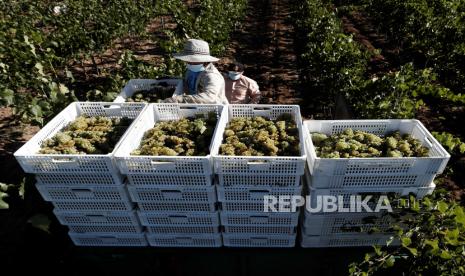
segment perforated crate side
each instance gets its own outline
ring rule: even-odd
[[[244,185],[242,186],[236,186],[228,187],[218,186],[217,189],[218,197],[218,201],[224,202],[229,201],[259,201],[263,203],[266,196],[284,197],[299,196],[302,194],[302,186],[294,187],[278,187],[260,187]]]
[[[341,236],[302,236],[300,244],[302,248],[323,247],[370,247],[376,245],[385,246],[390,239],[391,239],[391,235],[369,235],[353,234],[355,235]],[[390,244],[390,246],[398,246],[399,242],[394,239]]]
[[[130,202],[129,198],[125,185],[114,186],[86,185],[88,186],[72,185],[38,185],[36,186],[45,201],[55,201],[68,202],[66,201],[81,202],[95,201],[104,202],[119,202],[117,201]]]
[[[95,246],[130,247],[135,247],[148,246],[147,240],[144,234],[89,234],[73,233],[69,233],[70,237],[76,246]]]
[[[376,187],[380,188],[387,187],[428,187],[433,182],[436,175],[431,175],[427,174],[419,175],[404,174],[402,175],[356,175],[334,176],[312,176],[310,182],[313,188],[357,188],[361,189],[365,187]]]
[[[303,175],[304,171],[306,157],[303,144],[304,138],[302,128],[302,122],[299,105],[254,105],[250,104],[244,105],[234,105],[228,105],[228,116],[226,121],[222,121],[218,128],[212,150],[214,169],[216,174],[245,175]],[[219,149],[223,140],[223,135],[228,122],[233,118],[238,117],[255,117],[260,116],[272,119],[276,119],[280,114],[291,114],[294,118],[298,129],[300,144],[300,152],[299,156],[263,156],[259,157],[249,156],[227,156],[219,154]]]
[[[134,208],[133,203],[129,202],[122,201],[114,202],[105,202],[95,201],[93,202],[89,201],[85,202],[69,201],[64,202],[52,202],[53,206],[57,209],[63,211],[130,211]]]
[[[303,231],[303,235],[322,235],[326,236],[331,235],[347,235],[372,233],[393,234],[394,232],[394,225],[402,227],[401,223],[396,221],[393,217],[386,213],[342,213],[319,215],[306,212],[302,225],[304,226]]]
[[[103,226],[120,225],[129,225],[136,226],[140,225],[139,220],[137,216],[135,211],[109,211],[105,212],[99,211],[88,212],[82,211],[67,211],[53,210],[54,213],[59,221],[63,225],[99,225]]]
[[[224,211],[220,213],[221,225],[234,225],[238,226],[249,225],[255,225],[278,226],[297,226],[299,216],[299,212],[291,213],[282,213],[248,212],[230,212]]]
[[[148,226],[164,226],[168,225],[183,226],[190,226],[194,225],[201,226],[218,226],[220,222],[218,212],[153,212],[144,212],[138,211],[138,215],[142,224]]]
[[[151,246],[158,247],[221,247],[222,243],[221,234],[207,234],[189,235],[173,234],[169,235],[151,234],[147,234],[147,238]]]
[[[146,187],[148,188],[137,186],[128,186],[128,188],[131,198],[134,202],[149,202],[184,203],[216,203],[216,194],[214,186],[206,187],[190,187],[168,186]]]
[[[133,79],[129,80],[120,93],[113,102],[120,103],[126,102],[127,98],[131,98],[136,91],[147,90],[151,89],[153,84],[157,84],[161,82],[165,82],[171,86],[175,86],[175,90],[173,95],[181,95],[183,92],[183,79],[170,78],[172,79],[161,79],[157,80],[153,79]]]
[[[423,125],[419,120],[394,120],[390,119],[388,120],[311,120],[304,122],[304,131],[308,134],[305,143],[306,151],[308,156],[307,160],[309,169],[312,175],[324,175],[328,176],[341,175],[401,175],[405,174],[416,175],[430,175],[442,173],[448,162],[450,155]],[[378,135],[383,136],[392,131],[399,131],[403,134],[410,134],[421,141],[423,145],[430,149],[430,153],[429,157],[376,158],[339,158],[335,159],[327,158],[320,158],[316,156],[315,148],[312,142],[310,133],[315,132],[324,133],[330,135],[342,132],[345,128],[351,128],[355,130],[361,130]]]
[[[134,186],[146,187],[161,186],[209,186],[213,185],[212,176],[210,175],[169,175],[147,174],[149,175],[141,174],[127,174],[128,184]]]
[[[54,173],[52,174],[36,174],[35,176],[38,185],[46,184],[55,185],[65,185],[70,183],[73,185],[97,185],[95,184],[104,185],[122,185],[124,179],[122,175],[118,173],[61,173]]]
[[[301,176],[297,175],[242,175],[218,174],[218,182],[220,186],[230,187],[231,186],[242,186],[244,185],[257,186],[286,187],[295,187],[300,185]]]
[[[229,234],[256,234],[279,235],[290,235],[296,233],[296,226],[279,226],[271,225],[273,226],[263,225],[223,225],[224,229],[224,233]]]
[[[166,225],[162,226],[146,226],[148,233],[161,234],[215,234],[220,232],[219,225],[215,226],[203,226],[199,225],[185,226],[170,225]]]
[[[205,116],[210,112],[216,113],[218,120],[214,133],[216,132],[219,124],[226,113],[226,109],[223,105],[207,104],[150,104],[134,124],[134,127],[129,130],[126,137],[122,142],[115,155],[118,167],[123,174],[146,174],[169,175],[211,175],[213,172],[213,167],[211,159],[211,154],[204,156],[139,156],[131,155],[131,153],[140,146],[144,133],[153,127],[158,121],[177,120],[186,117],[193,117],[201,114]],[[215,135],[213,133],[212,142]],[[211,143],[209,148],[211,150]]]
[[[85,155],[79,154],[38,154],[42,143],[47,139],[52,137],[67,125],[81,115],[98,116],[117,118],[127,117],[131,119],[136,119],[138,115],[142,112],[147,105],[144,103],[117,103],[95,102],[73,102],[57,115],[24,145],[13,154],[25,172],[39,174],[50,173],[48,174],[61,173],[117,173],[118,171],[113,159],[113,152],[106,154],[89,154]],[[114,148],[116,149],[120,144],[127,132],[126,132]]]
[[[139,225],[68,225],[70,232],[77,233],[105,233],[109,234],[118,233],[142,233],[142,227]]]
[[[295,247],[296,234],[290,235],[274,235],[236,234],[227,234],[223,233],[223,240],[224,246],[229,247]]]
[[[141,211],[145,211],[150,212],[150,211],[171,212],[216,212],[216,202],[203,203],[193,202],[152,202],[138,202],[137,205]]]

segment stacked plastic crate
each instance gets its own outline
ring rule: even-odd
[[[192,117],[200,115],[207,116],[210,112],[214,112],[220,122],[226,108],[222,105],[204,104],[150,104],[130,130],[115,155],[120,171],[127,176],[129,193],[133,202],[137,203],[138,209],[138,215],[142,223],[147,229],[147,238],[151,246],[168,247],[218,247],[222,245],[217,208],[217,201],[216,192],[213,180],[213,170],[211,155],[203,156],[139,156],[131,155],[131,152],[138,148],[145,132],[150,129],[159,121],[176,120],[187,117]]]
[[[364,131],[382,136],[393,131],[399,131],[403,134],[410,134],[415,138],[419,139],[423,145],[429,148],[429,157],[377,158],[340,158],[336,159],[320,158],[316,156],[316,152],[309,134],[305,143],[308,159],[307,183],[312,206],[317,209],[317,198],[323,196],[336,196],[343,200],[344,212],[337,212],[323,213],[321,209],[314,212],[306,211],[303,219],[301,247],[314,247],[369,246],[376,244],[384,245],[393,236],[392,227],[396,222],[393,216],[385,211],[379,212],[357,212],[362,208],[351,208],[350,198],[370,195],[375,197],[368,206],[374,211],[377,203],[376,198],[382,195],[396,197],[414,194],[417,198],[421,198],[428,194],[432,193],[435,187],[433,181],[436,175],[442,172],[446,166],[450,156],[418,120],[349,120],[329,121],[304,121],[304,130],[308,133],[318,132],[330,135],[341,132],[348,128]],[[394,210],[397,206],[391,205]]]
[[[14,154],[25,172],[35,174],[37,182],[36,187],[46,201],[51,201],[54,207],[54,212],[61,223],[69,227],[69,234],[75,245],[96,246],[146,246],[147,242],[128,195],[122,176],[118,171],[113,159],[113,153],[88,155],[59,154],[37,154],[44,140],[50,138],[72,121],[81,115],[100,116],[135,119],[147,105],[142,103],[125,104],[89,102],[76,102],[71,104],[61,112],[43,128],[29,141]]]
[[[218,184],[218,200],[221,205],[220,217],[223,228],[223,241],[225,246],[234,247],[293,247],[295,243],[299,210],[284,212],[265,212],[265,196],[284,197],[288,200],[295,195],[301,195],[302,191],[301,178],[304,172],[305,158],[303,144],[302,142],[300,156],[274,157],[229,156],[217,155],[226,125],[234,117],[253,117],[260,116],[273,119],[284,113],[291,114],[299,128],[299,139],[303,142],[303,133],[299,106],[279,105],[228,105],[227,119],[219,127],[214,148],[214,166]]]

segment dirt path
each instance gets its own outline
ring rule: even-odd
[[[251,0],[247,9],[247,13],[240,28],[232,34],[230,45],[219,65],[222,70],[224,64],[236,59],[245,65],[245,75],[257,81],[264,96],[263,103],[297,104],[301,102],[298,84],[298,74],[296,62],[296,56],[294,52],[294,30],[292,25],[289,21],[290,9],[289,1],[267,0]]]

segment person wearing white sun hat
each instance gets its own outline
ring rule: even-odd
[[[188,39],[182,52],[174,54],[174,58],[181,60],[187,63],[187,71],[184,79],[185,95],[178,95],[165,99],[165,102],[184,103],[200,103],[223,104],[227,104],[228,102],[225,93],[225,83],[222,75],[212,63],[215,62],[219,60],[219,59],[210,55],[209,46],[207,42],[197,39]]]

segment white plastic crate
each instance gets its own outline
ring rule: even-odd
[[[218,125],[218,130],[215,136],[215,142],[212,150],[214,167],[216,174],[228,174],[240,177],[244,175],[266,175],[270,176],[291,175],[303,175],[304,171],[306,157],[303,143],[304,139],[302,126],[302,122],[299,105],[255,105],[251,104],[241,105],[234,105],[228,105],[227,120],[222,120],[220,125]],[[232,118],[239,117],[255,117],[260,116],[271,119],[275,119],[282,114],[292,114],[298,128],[300,144],[300,156],[231,156],[219,155],[219,148],[223,140],[223,135],[227,124]]]
[[[222,243],[221,234],[199,234],[195,235],[177,234],[166,235],[154,234],[147,234],[147,238],[151,246],[160,247],[221,247]]]
[[[223,233],[223,240],[224,246],[229,247],[290,247],[295,247],[296,234],[288,235],[268,235],[246,234],[227,234]]]
[[[126,201],[116,201],[112,202],[92,201],[55,201],[51,203],[57,210],[64,211],[129,211],[133,210],[134,206],[132,202]]]
[[[314,184],[314,188],[326,188],[355,187],[379,185],[393,185],[428,186],[428,177],[424,178],[424,181],[410,181],[412,174],[420,177],[424,175],[433,175],[442,173],[450,158],[449,154],[423,125],[420,121],[416,120],[326,120],[326,121],[314,120],[304,121],[304,130],[307,134],[306,136],[305,145],[308,157],[307,159],[309,171],[313,177],[320,177]],[[430,149],[430,153],[428,157],[376,158],[323,158],[317,157],[310,133],[318,132],[330,135],[342,132],[346,128],[351,128],[355,130],[360,130],[382,136],[393,131],[399,131],[403,134],[409,134],[421,141],[422,144]],[[387,176],[396,176],[397,178],[388,179],[384,180],[380,178],[381,183],[377,183],[376,178],[354,178],[354,176],[372,177]],[[335,176],[352,176],[352,178],[335,178]]]
[[[241,186],[243,185],[258,186],[287,187],[295,187],[300,185],[301,176],[297,175],[240,175],[218,174],[218,182],[220,186]]]
[[[97,184],[102,185],[122,185],[124,178],[119,172],[115,172],[111,173],[72,173],[74,174],[66,173],[58,173],[34,174],[38,185],[44,184],[59,185],[65,185],[71,183],[74,185],[93,185]]]
[[[203,225],[194,226],[196,225],[188,226],[166,225],[164,226],[146,226],[148,233],[159,234],[190,234],[188,235],[195,234],[215,234],[220,232],[219,225],[215,226],[201,226]]]
[[[270,225],[272,226],[264,225],[223,225],[224,229],[224,233],[229,234],[255,234],[262,235],[260,234],[267,235],[291,235],[296,233],[296,226],[282,226]]]
[[[360,196],[362,197],[371,195],[374,200],[368,203],[368,206],[374,211],[377,203],[376,197],[384,195],[385,196],[392,196],[394,197],[407,196],[411,194],[416,196],[417,199],[420,199],[427,195],[431,194],[435,188],[435,184],[431,183],[429,187],[413,187],[409,188],[403,187],[375,188],[351,189],[310,189],[309,193],[311,205],[312,208],[317,208],[317,203],[318,197],[327,196],[335,196],[339,202],[339,197],[341,197],[343,201],[343,205],[337,205],[346,208],[350,208],[350,200],[351,196],[353,197]],[[393,209],[397,206],[391,206]],[[324,210],[319,210],[322,212]]]
[[[243,212],[220,212],[221,225],[234,225],[238,226],[247,225],[255,225],[278,226],[297,226],[299,216],[299,212],[291,213],[276,213],[254,212],[249,213]]]
[[[118,233],[142,233],[142,226],[138,225],[68,225],[70,232],[75,233],[105,233],[109,234]]]
[[[167,225],[182,226],[218,226],[220,222],[218,212],[143,212],[139,211],[137,213],[142,225],[149,226],[163,226]]]
[[[306,212],[303,222],[303,235],[323,235],[321,236],[337,235],[358,234],[371,233],[371,231],[376,231],[376,233],[393,234],[392,227],[396,224],[400,226],[400,224],[395,222],[392,216],[386,213],[348,213],[318,214],[313,214]]]
[[[391,235],[369,234],[353,234],[355,235],[337,236],[302,236],[300,244],[302,248],[323,247],[370,247],[376,245],[385,246],[392,236]],[[391,246],[395,246],[400,245],[398,241],[394,239],[390,245]]]
[[[210,112],[216,113],[218,119],[215,131],[216,132],[221,121],[224,121],[226,110],[223,105],[207,104],[150,104],[133,125],[117,150],[115,156],[120,171],[124,174],[151,174],[172,176],[175,175],[212,175],[212,170],[211,153],[205,156],[139,156],[131,155],[131,152],[139,147],[144,134],[148,130],[152,128],[158,121],[178,120],[182,118],[195,116],[201,114],[206,115]],[[209,149],[211,150],[215,134],[214,132]]]
[[[129,185],[145,187],[156,186],[164,186],[162,185],[177,186],[181,185],[184,186],[209,186],[213,185],[212,175],[169,175],[147,174],[129,174],[127,176]]]
[[[196,212],[214,212],[217,210],[216,206],[216,202],[173,202],[161,201],[159,202],[138,202],[137,204],[140,210],[146,212],[158,211],[161,212],[191,212],[189,211]]]
[[[178,203],[214,203],[218,200],[216,200],[215,186],[205,187],[197,187],[175,186],[162,186],[152,187],[128,186],[128,188],[132,201],[140,203],[141,202],[155,202]]]
[[[256,201],[263,203],[265,196],[287,196],[302,195],[302,186],[294,187],[266,187],[262,186],[258,187],[254,186],[242,185],[244,186],[237,186],[225,187],[219,186],[217,187],[218,197],[218,201],[223,202],[235,201],[239,202]]]
[[[92,212],[78,211],[67,211],[53,210],[54,213],[59,221],[63,225],[98,225],[102,226],[121,225],[137,226],[140,225],[139,220],[137,216],[135,211],[114,211],[100,212],[96,211]]]
[[[131,119],[136,119],[137,117],[147,105],[144,103],[116,103],[94,102],[74,102],[64,109],[14,154],[15,157],[25,172],[39,174],[60,174],[65,184],[76,180],[71,178],[67,181],[67,175],[71,176],[74,174],[88,174],[93,173],[108,177],[113,177],[115,182],[119,182],[118,170],[114,161],[113,156],[115,150],[111,153],[105,154],[39,154],[38,152],[44,140],[52,137],[67,125],[81,115],[98,116],[103,116],[115,118],[120,118],[127,117]],[[125,136],[129,132],[126,132],[120,141],[115,145],[115,149],[118,147]]]
[[[95,234],[71,233],[70,231],[69,235],[75,245],[80,246],[91,246],[126,247],[135,247],[148,246],[147,240],[144,234]]]
[[[157,80],[153,79],[131,79],[125,86],[120,93],[113,102],[117,103],[121,103],[126,102],[126,99],[130,97],[137,91],[151,89],[152,85],[157,84],[161,82],[165,82],[171,86],[175,86],[176,88],[173,95],[183,95],[183,79],[161,79]]]
[[[35,185],[45,201],[55,201],[68,202],[66,201],[81,202],[95,201],[104,202],[116,202],[120,201],[125,202],[130,202],[128,194],[125,185],[114,186],[92,185],[81,186],[77,185]]]

